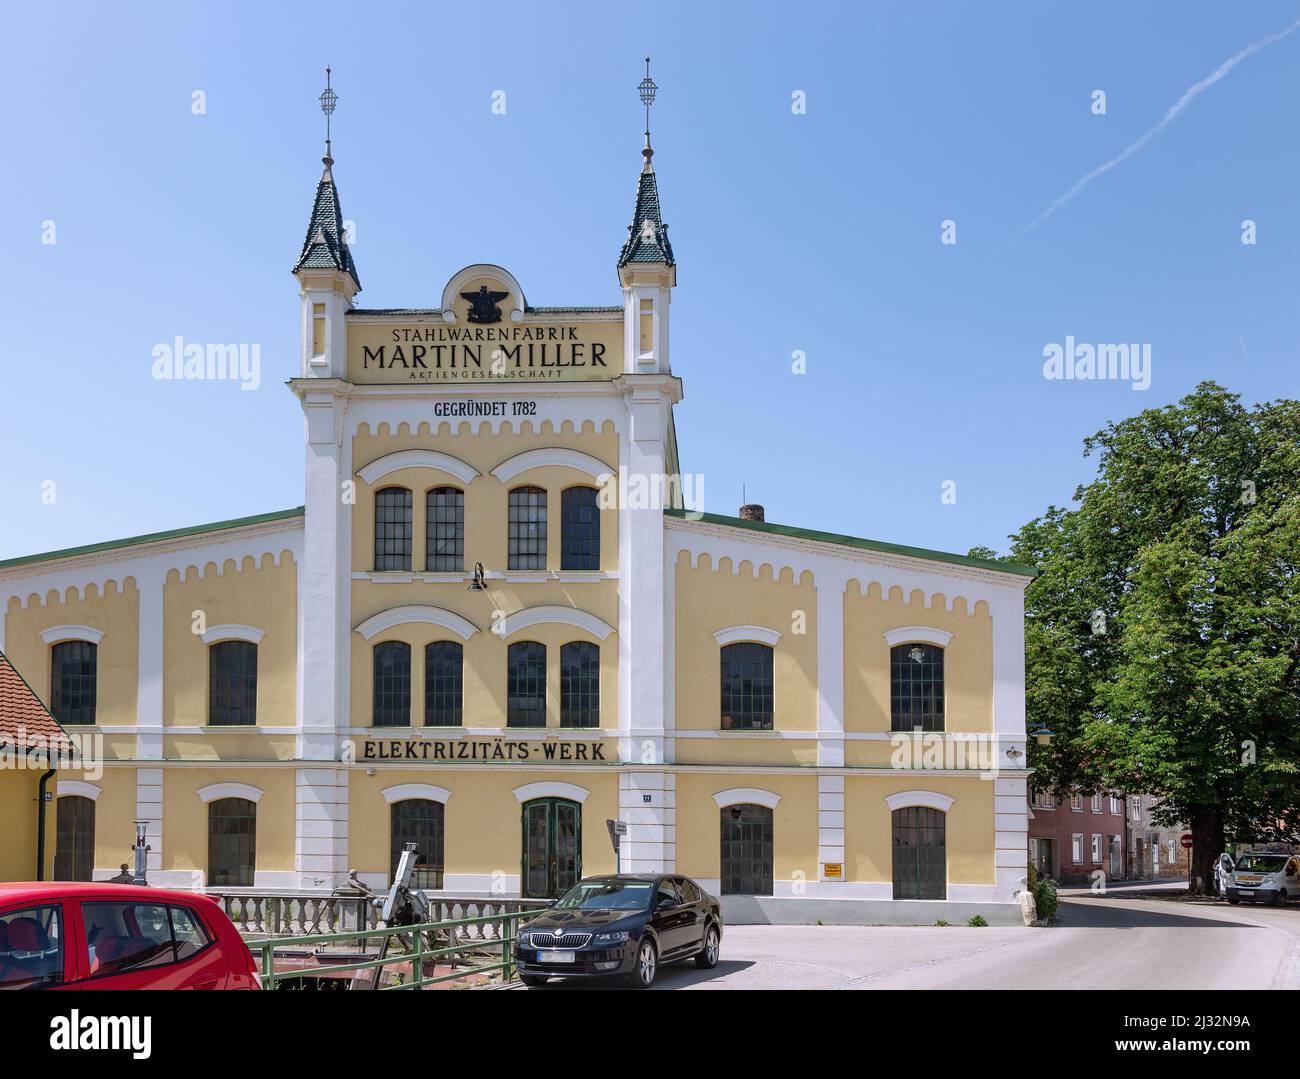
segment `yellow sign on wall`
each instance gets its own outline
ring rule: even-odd
[[[824,880],[843,880],[843,863],[822,863],[822,876]]]

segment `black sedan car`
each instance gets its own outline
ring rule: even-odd
[[[721,904],[688,878],[674,875],[619,875],[585,878],[541,914],[525,923],[514,944],[514,963],[525,986],[543,985],[550,977],[595,977],[623,975],[637,988],[650,987],[661,964],[693,957],[698,968],[711,969],[718,963],[722,928]]]

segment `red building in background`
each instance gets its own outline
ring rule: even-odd
[[[1107,880],[1127,879],[1128,861],[1125,849],[1125,798],[1118,794],[1076,795],[1061,801],[1049,793],[1031,789],[1029,796],[1029,861],[1039,876],[1050,877],[1061,883],[1091,884],[1100,870]]]

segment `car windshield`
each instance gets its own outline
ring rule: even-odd
[[[1286,855],[1256,855],[1246,854],[1235,864],[1238,871],[1261,873],[1275,873],[1281,871],[1286,863]]]
[[[641,910],[648,908],[652,884],[642,881],[593,881],[579,883],[557,901],[554,907],[562,909]]]

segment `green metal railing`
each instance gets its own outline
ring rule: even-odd
[[[247,945],[258,957],[263,989],[276,989],[294,980],[353,973],[352,988],[358,988],[356,974],[373,970],[374,989],[422,989],[446,982],[460,981],[478,975],[499,975],[500,982],[509,982],[513,976],[512,946],[520,923],[540,913],[538,909],[396,927],[332,933],[246,939]],[[276,950],[309,948],[320,963],[300,969],[275,970]],[[452,971],[427,977],[424,968],[429,960],[451,964]],[[346,952],[350,944],[363,956],[330,963],[329,950]],[[410,965],[409,978],[402,972],[388,971],[399,979],[386,985],[380,984],[387,968]],[[367,956],[369,942],[379,942],[376,955]],[[480,928],[480,935],[463,934],[468,927]],[[475,965],[457,966],[458,959]]]

